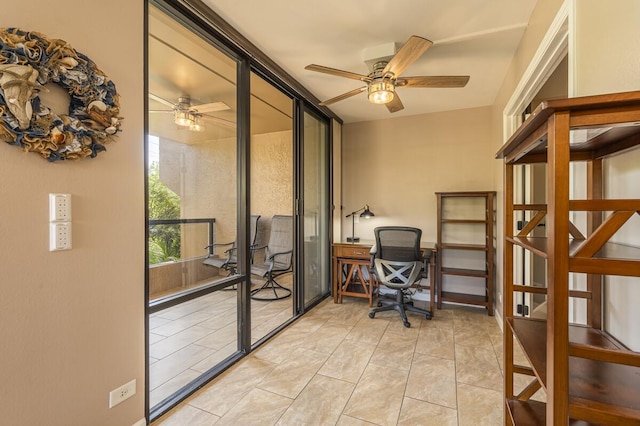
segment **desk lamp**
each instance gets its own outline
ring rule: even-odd
[[[375,216],[373,212],[371,212],[368,205],[365,205],[364,207],[352,212],[345,217],[352,217],[352,236],[347,238],[347,242],[351,242],[354,243],[360,241],[359,237],[355,237],[355,214],[361,211],[360,217],[367,219],[371,218],[371,217]]]

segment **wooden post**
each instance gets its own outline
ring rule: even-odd
[[[506,319],[513,317],[513,253],[514,247],[513,243],[507,241],[507,237],[512,237],[514,232],[513,215],[513,165],[505,162],[504,177],[504,224],[503,269],[504,273],[503,278],[503,324],[504,380],[504,394],[506,398],[514,397],[513,358],[514,341],[513,335]],[[508,407],[505,400],[504,409],[504,416],[505,424],[509,424],[508,419],[510,418]]]
[[[550,116],[548,122],[548,152],[547,181],[548,205],[547,224],[548,230],[547,245],[547,269],[548,303],[546,363],[547,393],[546,418],[548,425],[561,426],[568,426],[569,399],[568,394],[568,363],[569,359],[568,348],[568,304],[569,294],[568,283],[569,269],[567,260],[569,256],[569,161],[570,157],[569,146],[569,128],[570,114],[565,111]]]
[[[589,274],[587,277],[587,289],[592,295],[591,299],[587,299],[587,324],[592,327],[602,330],[602,275]],[[603,199],[603,177],[602,160],[598,159],[587,162],[587,198],[595,200]],[[590,236],[598,227],[602,222],[602,212],[596,211],[591,211],[587,213],[587,236]]]

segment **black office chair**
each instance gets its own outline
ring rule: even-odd
[[[251,298],[255,300],[267,301],[284,299],[291,295],[291,289],[282,286],[276,280],[277,277],[292,271],[293,253],[293,216],[274,215],[272,219],[269,240],[267,246],[255,247],[253,251],[265,250],[264,263],[253,263],[251,266],[251,274],[267,278],[265,282],[262,286],[251,291]],[[273,292],[273,296],[269,295]]]
[[[394,300],[379,299],[378,307],[370,311],[369,317],[374,318],[376,313],[389,310],[396,310],[400,315],[406,328],[411,326],[405,311],[413,312],[425,315],[426,319],[431,319],[431,312],[413,306],[410,296],[407,292],[410,287],[424,276],[423,271],[424,260],[420,248],[421,230],[417,228],[393,226],[379,227],[374,229],[376,244],[372,251],[373,271],[377,277],[378,283],[396,291]]]
[[[210,250],[210,254],[204,259],[203,264],[219,268],[219,270],[223,270],[227,271],[227,276],[235,274],[237,267],[237,242],[235,241],[228,243],[223,243],[209,244],[203,248]],[[252,255],[255,244],[260,215],[252,215],[250,218],[250,237],[249,241]],[[212,255],[216,247],[223,247],[226,246],[230,246],[231,247],[224,251],[225,257],[219,257]]]

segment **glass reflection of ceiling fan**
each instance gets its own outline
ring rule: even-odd
[[[176,104],[149,92],[149,99],[170,107],[170,110],[150,110],[149,113],[172,113],[174,116],[174,121],[176,125],[186,128],[192,131],[200,132],[205,130],[204,120],[229,127],[235,127],[235,123],[231,121],[209,115],[209,113],[220,111],[230,110],[230,107],[222,101],[195,105],[192,104],[190,96],[186,95],[179,97]]]

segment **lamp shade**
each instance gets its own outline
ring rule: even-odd
[[[347,218],[350,217],[352,218],[352,233],[351,237],[347,237],[347,241],[354,243],[360,241],[359,237],[355,237],[355,217],[358,212],[363,211],[359,216],[360,217],[368,219],[376,215],[370,210],[369,205],[365,205],[364,207],[354,211],[346,216]]]
[[[368,205],[365,205],[364,211],[360,214],[360,217],[368,219],[368,218],[373,217],[376,215],[372,212],[370,210]]]

